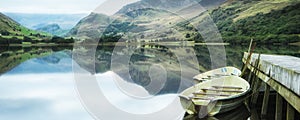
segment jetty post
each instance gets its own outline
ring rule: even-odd
[[[261,112],[261,116],[264,117],[268,113],[267,109],[269,104],[270,89],[274,90],[276,93],[276,107],[275,120],[282,120],[283,116],[283,109],[286,109],[286,120],[294,120],[296,115],[300,113],[300,58],[295,57],[291,56],[279,55],[252,54],[250,60],[247,62],[248,53],[246,52],[244,53],[243,62],[248,70],[246,70],[248,75],[244,75],[244,78],[248,76],[247,80],[250,82],[253,92],[251,99],[251,106],[256,105],[257,99],[258,94],[261,83],[265,86],[264,91]],[[285,101],[288,107],[282,108]]]

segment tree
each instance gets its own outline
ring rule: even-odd
[[[192,37],[191,36],[188,32],[185,37],[188,38]]]
[[[51,40],[51,42],[56,43],[62,43],[65,39],[61,37],[57,36],[53,36]]]
[[[143,39],[145,38],[145,35],[143,33],[140,38]]]
[[[1,30],[1,34],[5,36],[11,35],[10,34],[7,30],[3,30],[2,32]]]
[[[30,37],[24,36],[23,41],[26,42],[32,42],[32,39]]]

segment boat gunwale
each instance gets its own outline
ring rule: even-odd
[[[225,76],[221,78],[215,78],[208,81],[205,81],[197,84],[200,84],[213,81],[213,80],[220,79],[227,77],[234,77],[239,78],[239,79],[244,81],[245,82],[247,87],[246,86],[246,90],[245,90],[241,93],[239,93],[235,95],[230,96],[225,98],[218,98],[210,100],[210,101],[214,101],[227,100],[233,99],[243,96],[249,92],[250,92],[251,88],[250,90],[250,84],[244,79],[240,77],[233,75],[229,76]],[[190,89],[191,87],[195,87],[193,86],[190,87],[180,93],[180,96],[185,96],[189,98],[191,97],[184,95],[182,94],[184,93]]]
[[[193,80],[202,82],[207,80],[202,80],[197,78],[197,76],[201,76],[200,75],[204,76],[208,76],[208,74],[213,73],[215,72],[213,71],[217,71],[225,68],[228,69],[234,70],[238,70],[238,73],[240,73],[236,75],[234,74],[227,75],[225,74],[219,75],[220,77],[235,76],[239,76],[241,74],[241,70],[233,66],[225,66],[227,67],[223,67],[215,69],[210,70],[199,74],[194,76],[193,79]],[[211,80],[210,78],[206,78],[206,79]],[[220,72],[223,73],[227,73],[227,72]],[[229,72],[228,73],[232,73],[233,72]],[[199,77],[203,79],[205,78]],[[216,78],[211,78],[214,79]]]

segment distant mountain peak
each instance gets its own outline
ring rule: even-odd
[[[184,13],[185,20],[198,15],[205,10],[202,9],[208,8],[212,6],[214,7],[219,5],[226,0],[142,0],[140,1],[123,6],[115,15],[109,16],[103,14],[93,13],[83,19],[70,31],[68,35],[73,36],[84,39],[93,38],[97,38],[101,37],[102,33],[106,33],[109,35],[119,35],[129,31],[135,36],[146,36],[141,34],[142,31],[147,32],[148,36],[155,36],[159,35],[158,31],[152,29],[159,29],[159,26],[167,26],[171,27],[182,19]],[[172,30],[168,29],[167,33],[176,34]]]
[[[50,24],[47,24],[35,26],[36,29],[35,30],[46,32],[51,33],[55,31],[62,29],[61,28],[58,24],[54,23]]]

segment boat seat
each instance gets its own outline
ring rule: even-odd
[[[215,96],[223,96],[227,97],[231,95],[226,94],[222,94],[210,93],[196,92],[192,93],[195,95],[202,95]]]
[[[229,86],[212,86],[213,88],[217,88],[218,90],[218,88],[231,89],[243,89],[241,87]]]
[[[191,99],[195,99],[206,100],[214,100],[214,98],[210,97],[194,97]]]
[[[245,91],[235,90],[226,90],[218,89],[214,89],[202,88],[204,89],[200,89],[204,91],[204,92],[208,91],[212,91],[221,92],[234,92],[241,93]]]
[[[216,73],[215,76],[232,76],[228,74],[226,74],[218,73],[220,74]]]

